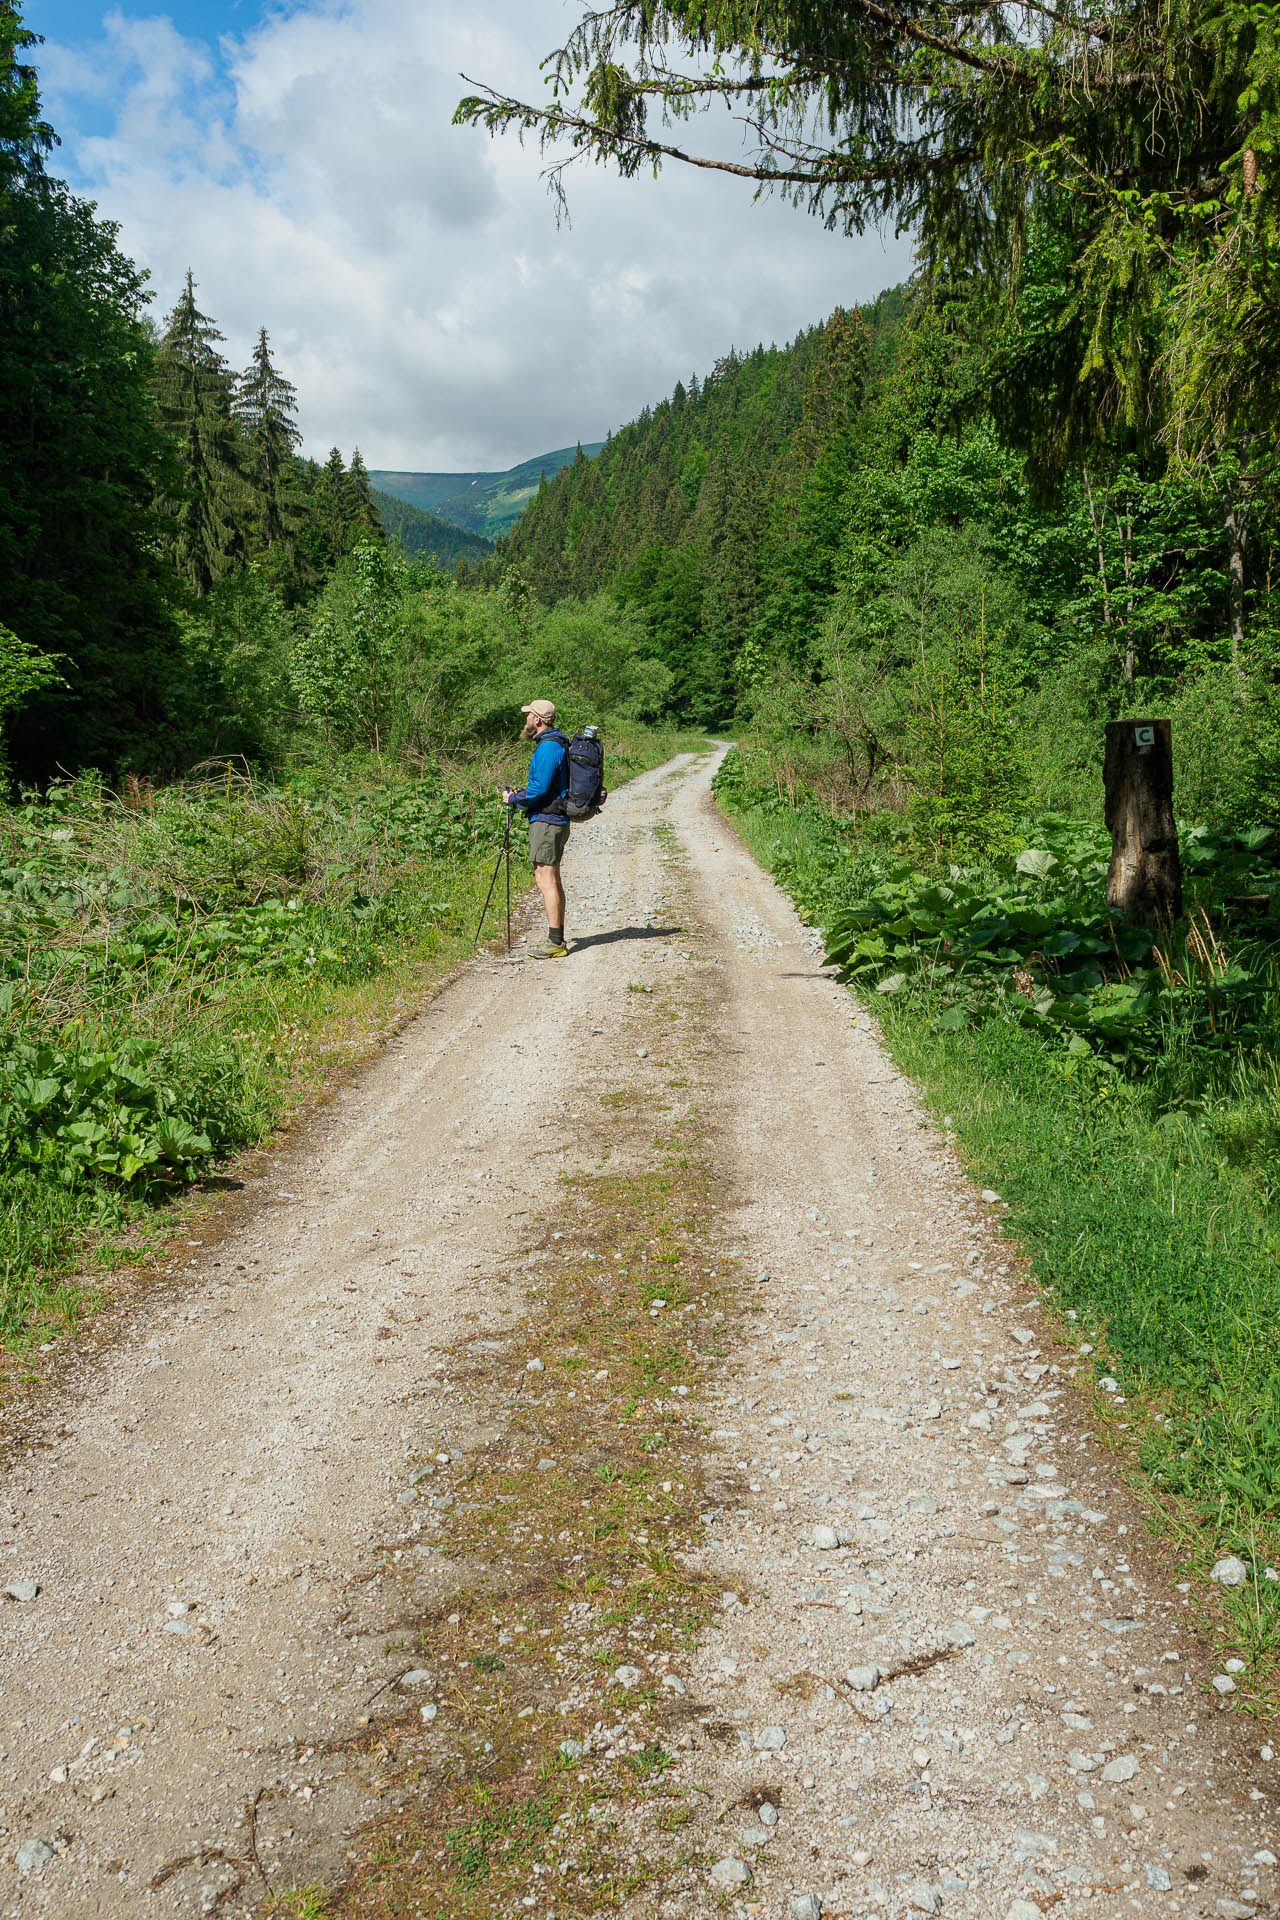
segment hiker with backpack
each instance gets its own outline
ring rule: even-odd
[[[560,869],[572,822],[589,819],[597,813],[607,797],[603,785],[603,753],[595,728],[586,728],[571,741],[555,725],[555,704],[548,700],[536,700],[520,709],[527,718],[520,738],[536,742],[525,789],[501,791],[505,805],[522,809],[529,817],[529,844],[535,879],[547,912],[548,932],[546,944],[532,949],[532,958],[549,959],[565,957],[565,896]]]

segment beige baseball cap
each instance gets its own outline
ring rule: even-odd
[[[555,704],[551,700],[539,699],[521,707],[522,713],[549,721],[554,720],[556,712]]]

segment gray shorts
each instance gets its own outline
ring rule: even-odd
[[[558,826],[545,822],[531,822],[529,828],[530,856],[535,866],[559,866],[569,839],[570,827],[568,823]]]

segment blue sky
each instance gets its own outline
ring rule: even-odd
[[[25,19],[47,42],[36,54],[47,116],[63,139],[56,169],[120,226],[122,247],[150,272],[158,317],[172,305],[189,265],[234,365],[244,365],[258,327],[268,326],[280,364],[298,388],[307,451],[359,447],[370,466],[473,471],[502,468],[577,439],[597,440],[734,347],[785,339],[841,305],[866,299],[909,273],[908,245],[873,235],[846,241],[780,202],[754,203],[738,182],[685,169],[626,183],[600,170],[574,171],[569,182],[572,224],[557,226],[535,151],[449,124],[466,75],[537,98],[540,61],[582,12],[577,0],[180,0],[159,7],[140,0],[30,0]]]
[[[163,11],[183,35],[215,41],[222,32],[244,30],[255,23],[265,10],[259,0],[177,0],[161,7],[138,6],[131,0],[119,0],[114,6],[101,0],[28,0],[24,12],[28,28],[49,38],[78,44],[100,37],[103,20],[112,10],[137,18]]]

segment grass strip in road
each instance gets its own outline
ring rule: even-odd
[[[489,1402],[529,1354],[544,1364],[507,1395],[505,1434],[478,1459],[447,1463],[429,1477],[434,1524],[418,1538],[441,1546],[459,1584],[401,1645],[402,1657],[431,1671],[436,1715],[424,1726],[418,1709],[380,1727],[374,1744],[379,1772],[403,1805],[362,1840],[352,1880],[324,1911],[351,1920],[426,1914],[485,1920],[530,1910],[562,1920],[614,1911],[644,1887],[675,1891],[701,1862],[679,1839],[694,1810],[666,1781],[673,1758],[688,1741],[688,1699],[668,1684],[719,1600],[686,1563],[701,1534],[701,1512],[725,1493],[705,1483],[698,1387],[724,1350],[724,1263],[713,1250],[706,1171],[688,1164],[659,1171],[596,1176],[572,1182],[562,1217],[563,1240],[550,1238],[514,1348],[499,1361],[475,1355],[455,1377],[468,1398]]]
[[[540,1245],[525,1254],[527,1299],[514,1333],[460,1345],[448,1368],[457,1399],[498,1419],[485,1444],[451,1457],[444,1421],[420,1440],[417,1524],[388,1558],[406,1570],[425,1558],[438,1594],[395,1645],[401,1664],[429,1671],[427,1718],[416,1705],[394,1714],[357,1743],[397,1810],[359,1838],[351,1879],[320,1906],[277,1909],[361,1920],[450,1915],[450,1920],[504,1920],[516,1913],[575,1920],[619,1910],[643,1891],[655,1903],[689,1893],[707,1863],[700,1823],[705,1795],[672,1784],[673,1758],[714,1737],[686,1693],[679,1669],[724,1600],[691,1565],[708,1513],[734,1498],[729,1482],[709,1477],[701,1391],[726,1355],[738,1260],[723,1249],[710,1165],[714,1142],[688,1083],[697,1064],[659,1036],[650,1042],[668,1082],[606,1095],[611,1165],[572,1178]],[[656,985],[644,1019],[659,1013],[666,989]],[[692,995],[685,979],[674,989],[687,1016]]]
[[[1026,1253],[1040,1290],[1085,1364],[1119,1391],[1098,1391],[1093,1412],[1097,1425],[1138,1468],[1138,1483],[1193,1570],[1203,1576],[1220,1557],[1237,1556],[1248,1570],[1244,1587],[1212,1590],[1224,1649],[1247,1661],[1237,1680],[1236,1704],[1271,1715],[1280,1701],[1280,1479],[1280,1234],[1273,1205],[1251,1161],[1210,1150],[1195,1118],[1155,1113],[1117,1077],[1073,1072],[1067,1053],[1030,1029],[998,1016],[957,1027],[942,1017],[946,1004],[923,979],[892,995],[857,987],[896,1063],[915,1081],[927,1108],[959,1145],[974,1176],[1006,1202],[1005,1232]],[[823,892],[822,871],[831,866],[830,891],[842,908],[854,903],[846,876],[853,866],[830,822],[800,810],[742,804],[730,791],[720,803],[760,863],[787,878],[802,871],[807,903]]]

